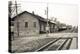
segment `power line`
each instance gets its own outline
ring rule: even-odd
[[[47,3],[50,4],[58,4],[60,3],[48,2],[40,2],[28,1],[16,1],[18,2],[29,3],[38,3],[42,4],[40,3],[47,4]]]
[[[41,1],[43,2],[31,1],[16,1],[19,2],[30,3],[36,3],[40,4],[38,3],[43,4],[41,3],[45,4],[49,3],[47,4],[53,4],[64,5],[76,5],[78,5],[74,3],[74,4],[73,3],[69,3],[57,2],[50,2],[46,1],[48,2]]]
[[[16,4],[13,3],[13,1],[11,1],[12,3],[10,7],[9,12],[11,9],[11,18],[17,15],[16,12]],[[22,6],[18,6],[21,4],[17,4],[17,9],[20,7]],[[17,11],[18,13],[18,10]],[[14,16],[14,14],[15,14],[15,15]]]
[[[30,3],[43,3],[48,4],[46,3],[51,4],[57,4],[59,3],[49,2],[40,2],[28,1],[16,1],[19,2]]]

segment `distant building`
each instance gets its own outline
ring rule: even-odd
[[[18,30],[19,28],[19,36],[22,36],[33,35],[41,33],[46,33],[47,19],[44,19],[43,17],[33,14],[35,13],[30,13],[26,11],[23,12],[12,18],[13,28],[14,26],[12,33],[14,33],[14,36],[17,36],[18,34],[17,28]],[[48,24],[49,22],[50,32],[54,32],[54,28],[56,24],[54,22],[50,22],[49,20]],[[18,23],[18,29],[17,26],[17,21]]]

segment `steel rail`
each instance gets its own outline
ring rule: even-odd
[[[58,39],[53,40],[46,44],[40,48],[34,51],[42,51],[47,47],[54,43],[60,39],[62,38],[58,38]]]

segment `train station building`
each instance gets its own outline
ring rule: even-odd
[[[14,28],[10,30],[14,30],[10,32],[13,33],[15,37],[16,36],[19,34],[19,36],[23,36],[34,35],[44,33],[46,33],[47,19],[44,18],[33,13],[32,13],[25,11],[21,13],[14,17],[13,17],[11,22],[13,23],[10,23],[14,25],[12,25],[13,27]],[[56,23],[54,22],[52,22],[48,20],[49,28],[49,32],[51,33],[55,31],[55,29]]]

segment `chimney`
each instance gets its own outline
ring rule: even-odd
[[[34,11],[32,11],[32,14],[34,14]]]

